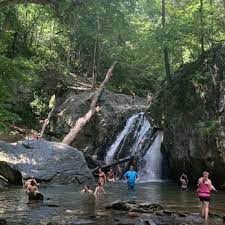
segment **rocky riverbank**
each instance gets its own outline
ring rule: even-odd
[[[127,212],[123,215],[127,215],[127,218],[123,218],[119,217],[116,220],[116,225],[195,225],[204,223],[204,219],[202,219],[198,213],[193,213],[185,211],[179,211],[173,210],[158,203],[146,202],[142,203],[138,203],[134,201],[121,201],[119,200],[106,205],[105,208],[108,210],[119,211]],[[221,223],[225,222],[225,217],[223,214],[219,214],[211,213],[210,216],[210,224],[214,222]]]

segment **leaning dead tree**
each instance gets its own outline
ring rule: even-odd
[[[43,137],[45,130],[48,125],[50,121],[50,119],[55,109],[56,105],[55,95],[54,95],[52,96],[51,97],[51,98],[49,102],[49,108],[51,109],[50,112],[49,112],[47,117],[44,121],[40,134],[39,139],[41,139]]]
[[[106,75],[104,80],[100,85],[97,91],[94,93],[89,110],[84,116],[79,118],[71,129],[69,133],[65,136],[62,142],[62,143],[66,144],[71,145],[81,130],[92,117],[96,112],[100,111],[100,107],[96,105],[106,85],[112,76],[112,72],[117,62],[114,62],[110,68],[109,69]]]

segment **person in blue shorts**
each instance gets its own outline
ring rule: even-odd
[[[138,174],[135,170],[134,172],[133,166],[130,166],[130,170],[128,171],[124,174],[124,178],[125,178],[127,182],[129,192],[130,191],[134,191],[135,184],[137,179],[138,179]]]

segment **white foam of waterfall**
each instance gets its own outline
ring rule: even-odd
[[[162,159],[163,159],[161,151],[161,144],[163,140],[163,133],[161,132],[159,132],[156,137],[153,143],[150,147],[143,159],[143,161],[145,161],[144,167],[142,169],[141,167],[139,173],[140,175],[140,179],[143,180],[160,180],[162,175]]]
[[[105,158],[106,165],[112,162],[117,151],[119,146],[122,142],[122,141],[124,142],[129,133],[129,131],[134,123],[135,123],[139,115],[140,114],[136,114],[134,115],[128,119],[124,128],[117,136],[115,141],[110,147]]]
[[[139,149],[141,148],[143,143],[144,143],[144,139],[148,137],[145,137],[147,133],[151,128],[151,126],[149,122],[146,117],[145,117],[143,113],[141,114],[142,118],[139,121],[138,127],[141,126],[141,128],[138,132],[138,129],[136,130],[134,138],[135,138],[135,140],[132,146],[132,151],[130,152],[134,153]]]

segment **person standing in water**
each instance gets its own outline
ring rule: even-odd
[[[138,174],[135,170],[134,172],[133,166],[130,166],[130,170],[128,171],[124,174],[124,178],[125,178],[127,182],[129,192],[130,191],[134,191],[135,184],[137,179],[138,179]]]
[[[188,191],[188,183],[189,181],[186,174],[183,173],[180,178],[181,186],[181,190],[184,191]]]
[[[104,172],[103,172],[101,168],[99,168],[99,172],[98,177],[99,175],[98,182],[99,184],[100,182],[103,186],[106,182],[106,176]]]
[[[97,196],[102,195],[100,194],[106,193],[103,186],[101,182],[98,182],[98,185],[95,190],[94,195]]]
[[[197,186],[198,186],[197,193],[199,198],[202,203],[201,213],[202,217],[206,220],[208,219],[209,208],[210,196],[212,190],[217,191],[214,186],[213,187],[211,180],[207,177],[209,176],[209,172],[205,171],[203,173],[203,177],[201,177],[199,178]]]

